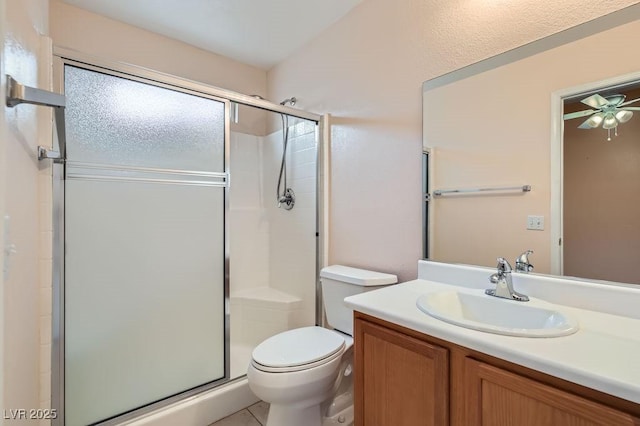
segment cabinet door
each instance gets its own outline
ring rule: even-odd
[[[443,348],[431,345],[420,340],[369,322],[357,319],[355,323],[355,408],[355,424],[361,426],[401,426],[446,425],[448,421],[448,351]]]
[[[640,420],[630,415],[575,395],[467,357],[465,361],[467,416],[466,424],[487,426],[496,425],[504,426],[517,425],[521,426],[546,425],[594,426],[609,425],[640,425]]]

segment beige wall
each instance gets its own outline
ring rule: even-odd
[[[20,105],[14,108],[6,108],[1,125],[5,134],[2,147],[5,160],[1,179],[5,182],[4,211],[12,217],[8,242],[16,245],[17,253],[11,257],[9,277],[4,281],[4,358],[3,366],[4,398],[3,405],[5,409],[36,408],[48,405],[49,376],[40,374],[40,346],[49,344],[50,334],[50,323],[43,319],[40,303],[46,300],[50,288],[41,288],[39,280],[41,270],[50,252],[43,243],[51,237],[41,231],[45,225],[40,214],[40,206],[43,201],[40,197],[41,174],[36,154],[36,145],[49,144],[51,140],[51,126],[47,123],[50,116],[46,108],[27,105]],[[26,85],[46,88],[50,86],[49,72],[51,61],[48,35],[48,2],[44,0],[3,1],[4,37],[3,61],[4,71]],[[30,424],[30,422],[8,420],[7,424]]]
[[[301,108],[318,112],[330,112],[335,118],[332,134],[332,187],[330,261],[398,273],[402,281],[416,277],[416,260],[421,257],[421,83],[436,76],[637,2],[626,0],[590,3],[579,0],[526,0],[515,2],[497,1],[367,0],[294,55],[268,72],[269,97],[274,100],[297,95]],[[482,240],[460,233],[451,235],[451,246],[467,253],[469,249],[485,251]],[[453,253],[445,259],[485,263],[494,255],[469,257]],[[482,207],[473,201],[460,207],[469,210],[478,210]],[[491,167],[497,162],[483,156],[488,162],[484,168]],[[471,155],[481,147],[475,145],[466,152]],[[501,245],[507,255],[512,248]],[[491,211],[502,213],[491,205]]]
[[[51,0],[50,24],[52,37],[55,45],[75,50],[102,58],[141,66],[158,71],[246,94],[266,95],[266,75],[264,70],[235,61],[226,57],[214,54],[181,42],[68,5],[58,0]]]
[[[640,68],[640,57],[624,53],[629,40],[636,39],[640,33],[640,22],[634,22],[483,73],[424,93],[425,144],[436,148],[435,188],[448,188],[531,184],[533,192],[517,195],[443,198],[434,201],[435,211],[434,254],[436,259],[494,266],[497,255],[512,258],[525,249],[534,249],[532,260],[538,272],[549,272],[551,261],[550,205],[551,189],[551,92],[634,72]],[[526,230],[527,215],[544,215],[545,231]]]
[[[4,57],[5,19],[6,13],[5,0],[0,0],[0,52],[3,52],[0,56],[0,99],[4,99],[6,95],[6,84],[5,77]],[[4,292],[4,273],[0,273],[0,371],[4,371],[4,333],[5,323]],[[6,132],[6,125],[4,108],[0,108],[0,170],[5,170]],[[0,218],[4,217],[5,207],[5,197],[6,175],[0,176]],[[4,400],[4,390],[5,386],[4,373],[0,377],[0,411],[4,412],[5,407]],[[4,230],[4,226],[0,226],[0,248],[4,248],[5,243]],[[4,271],[4,256],[0,255],[0,271]],[[4,425],[4,420],[0,418],[0,425]]]
[[[182,42],[86,11],[64,3],[59,0],[50,0],[50,15],[51,35],[55,46],[75,50],[101,59],[131,64],[244,94],[266,96],[266,72],[261,69],[200,49]],[[265,135],[266,114],[254,108],[241,107],[239,125],[232,125],[232,130],[250,134]]]
[[[586,118],[576,119],[565,122],[564,138],[563,199],[563,259],[564,273],[573,276],[633,283],[640,283],[640,272],[637,267],[640,250],[640,228],[637,223],[640,213],[640,118],[637,113],[630,121],[618,127],[618,136],[607,142],[607,131],[601,128],[585,130],[577,128]],[[640,89],[617,91],[627,96],[626,101],[640,98]],[[580,103],[564,110],[568,112],[589,109],[586,105]]]

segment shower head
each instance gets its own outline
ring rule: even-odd
[[[293,106],[296,104],[297,100],[295,97],[291,97],[286,99],[281,102],[280,101],[280,105],[286,106],[284,105],[289,104],[292,106]]]

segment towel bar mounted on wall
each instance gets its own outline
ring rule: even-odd
[[[532,187],[529,185],[523,185],[521,186],[499,187],[473,188],[463,189],[439,190],[434,190],[433,195],[436,197],[442,196],[448,194],[458,194],[486,192],[502,192],[507,191],[530,192]]]
[[[6,105],[12,108],[22,103],[45,106],[54,108],[54,116],[58,139],[59,151],[54,151],[42,146],[38,146],[38,160],[50,159],[58,163],[64,163],[66,155],[65,122],[65,112],[66,99],[64,95],[36,88],[23,85],[18,82],[10,75],[6,75],[7,87]]]

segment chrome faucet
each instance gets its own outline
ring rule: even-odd
[[[529,261],[528,256],[533,253],[533,250],[527,250],[520,255],[520,256],[516,258],[516,267],[515,271],[518,272],[527,273],[533,271],[534,267]]]
[[[512,272],[512,267],[506,259],[498,257],[497,272],[488,277],[490,282],[497,285],[495,289],[486,289],[485,294],[517,301],[525,302],[530,300],[526,295],[516,292],[513,288],[511,272]]]

